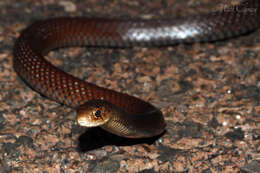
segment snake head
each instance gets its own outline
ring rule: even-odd
[[[91,100],[93,101],[89,101],[84,104],[79,106],[77,109],[77,121],[79,125],[87,127],[94,127],[102,125],[109,121],[111,113],[112,113],[111,107],[110,103],[104,100]]]

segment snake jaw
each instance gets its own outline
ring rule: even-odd
[[[89,127],[95,127],[100,126],[104,124],[108,121],[108,119],[104,120],[102,118],[102,121],[98,121],[96,119],[96,121],[91,119],[90,117],[82,115],[78,115],[77,121],[80,126]]]

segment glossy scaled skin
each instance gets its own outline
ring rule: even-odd
[[[83,113],[86,106],[98,104],[103,107],[101,113],[110,112],[105,116],[110,117],[103,123],[98,123],[102,128],[119,136],[134,138],[149,137],[157,135],[163,132],[166,125],[161,112],[152,105],[134,97],[96,86],[72,76],[58,69],[45,60],[43,56],[52,49],[61,47],[72,46],[98,46],[121,47],[127,47],[139,45],[144,46],[169,45],[186,42],[213,41],[232,37],[249,32],[259,27],[260,18],[260,4],[259,0],[247,0],[242,3],[232,10],[221,11],[204,15],[192,16],[180,19],[145,20],[137,19],[126,20],[120,19],[92,18],[56,18],[39,21],[24,30],[14,46],[14,68],[21,78],[36,91],[49,98],[58,102],[74,108],[78,107],[79,117],[86,116],[91,116],[97,107],[93,106],[93,111]],[[81,120],[80,124],[84,125]],[[106,110],[111,109],[111,111]]]

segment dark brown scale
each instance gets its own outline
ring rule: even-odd
[[[135,19],[126,20],[120,19],[94,18],[71,18],[67,17],[50,19],[39,21],[24,30],[15,44],[14,49],[14,68],[22,79],[35,90],[49,98],[65,105],[75,108],[90,100],[94,100],[103,99],[113,104],[127,114],[131,114],[131,116],[120,117],[117,123],[122,122],[125,126],[120,129],[116,132],[109,130],[114,133],[121,134],[126,133],[126,129],[132,132],[132,136],[140,137],[156,135],[164,130],[165,124],[163,117],[160,111],[150,104],[134,97],[96,86],[74,77],[60,70],[52,65],[43,58],[51,49],[69,46],[98,46],[121,47],[127,47],[135,45],[145,46],[170,45],[178,43],[195,42],[212,41],[224,39],[240,35],[252,31],[259,27],[260,19],[260,0],[246,0],[236,7],[237,10],[229,10],[194,16],[176,19],[147,20]],[[116,125],[121,127],[121,124]]]

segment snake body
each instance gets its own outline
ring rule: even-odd
[[[124,19],[69,17],[53,18],[36,22],[25,29],[17,40],[14,47],[14,69],[19,75],[31,88],[52,100],[76,109],[78,113],[78,121],[80,125],[89,127],[98,126],[110,132],[120,136],[132,138],[140,138],[158,135],[165,130],[166,124],[161,111],[149,103],[135,97],[91,84],[66,73],[55,67],[43,58],[50,50],[61,47],[76,46],[99,46],[118,47],[172,45],[178,43],[185,43],[211,41],[224,39],[240,35],[254,30],[259,27],[260,21],[260,4],[259,0],[247,0],[228,10],[222,10],[206,14],[200,14],[183,18],[173,19],[151,19],[147,20],[139,19]]]

